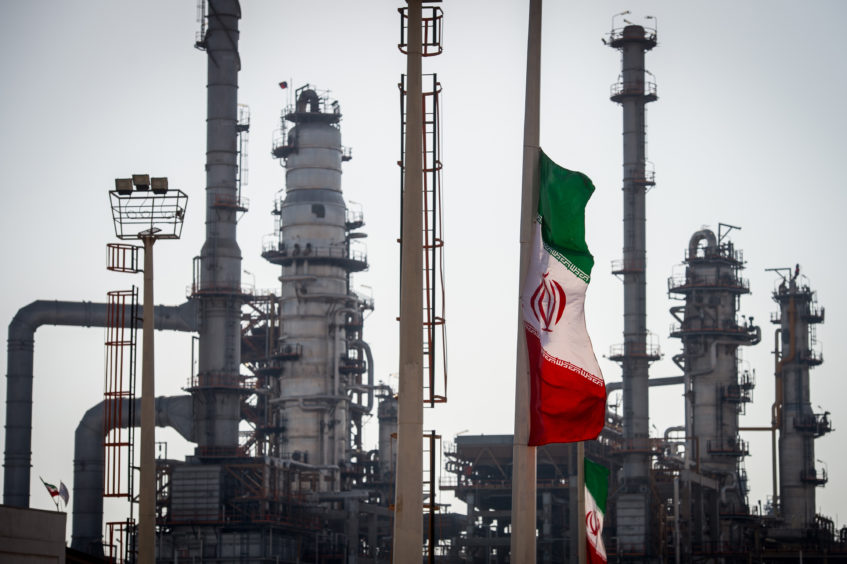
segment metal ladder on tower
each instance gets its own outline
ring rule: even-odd
[[[104,472],[103,495],[109,498],[126,498],[130,505],[127,520],[107,522],[107,549],[109,562],[132,561],[134,557],[135,502],[134,482],[136,467],[134,461],[134,437],[137,327],[140,321],[138,290],[133,284],[132,289],[107,292],[107,316],[105,344],[104,435]],[[141,272],[138,261],[139,246],[122,244],[108,244],[108,271],[135,273]]]
[[[423,75],[431,82],[431,87],[423,92],[422,102],[423,118],[422,144],[423,156],[422,178],[423,182],[422,222],[423,260],[423,294],[422,298],[424,331],[423,354],[424,400],[431,408],[437,403],[446,403],[447,368],[446,361],[446,331],[444,313],[443,246],[441,212],[441,178],[439,102],[441,86],[436,74]],[[405,139],[406,119],[406,80],[403,75],[400,86],[401,100],[401,139]],[[402,183],[402,171],[405,164],[405,147],[401,147],[401,187]]]

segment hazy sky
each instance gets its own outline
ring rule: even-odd
[[[757,375],[757,389],[741,425],[767,426],[773,394],[773,275],[763,269],[800,264],[827,315],[817,337],[826,363],[812,371],[812,404],[831,411],[836,432],[816,441],[816,456],[829,466],[830,483],[818,492],[819,510],[835,519],[847,499],[842,430],[843,368],[847,363],[847,302],[841,284],[847,273],[837,242],[845,240],[844,133],[847,129],[847,69],[841,37],[847,4],[838,1],[642,2],[586,1],[545,3],[542,59],[542,147],[557,163],[588,173],[598,188],[587,209],[588,242],[597,259],[586,307],[589,329],[607,381],[620,380],[620,367],[602,357],[622,339],[622,285],[610,272],[610,262],[622,256],[621,108],[607,99],[620,71],[620,54],[601,43],[615,13],[632,8],[631,22],[643,23],[645,14],[658,17],[659,46],[647,55],[647,67],[657,80],[659,98],[648,110],[648,158],[655,164],[657,185],[648,195],[648,324],[666,356],[650,370],[653,377],[679,374],[670,359],[682,346],[669,337],[667,279],[682,259],[692,232],[722,222],[742,227],[731,236],[744,254],[753,295],[743,297],[741,311],[763,326],[763,342],[742,352]],[[191,196],[182,241],[164,241],[156,246],[156,304],[182,304],[191,280],[191,260],[202,247],[205,132],[205,55],[192,47],[198,27],[195,1],[5,1],[0,20],[1,166],[4,176],[0,258],[5,265],[0,302],[2,332],[17,310],[37,299],[104,301],[106,291],[141,283],[140,277],[105,271],[105,244],[114,240],[107,197],[115,178],[141,171],[164,176]],[[458,433],[512,433],[519,207],[527,3],[515,1],[444,0],[444,55],[424,61],[424,72],[437,72],[443,87],[444,222],[449,350],[449,403],[427,412],[425,429],[434,428],[448,440]],[[273,231],[272,201],[284,182],[284,170],[269,156],[271,140],[288,95],[276,86],[282,80],[331,90],[341,105],[343,142],[354,149],[342,179],[346,199],[361,204],[365,216],[370,270],[355,279],[372,290],[376,305],[363,333],[373,348],[377,378],[396,385],[399,204],[399,77],[406,67],[398,49],[400,3],[242,1],[240,100],[252,108],[247,195],[252,207],[238,225],[246,281],[270,290],[280,272],[260,257],[262,237]],[[36,333],[31,507],[53,509],[37,476],[72,487],[73,432],[84,412],[103,399],[103,329],[43,327]],[[190,374],[190,336],[157,332],[157,395],[180,394]],[[749,433],[751,505],[771,492],[769,436]],[[683,420],[680,387],[651,390],[651,422],[657,435]],[[191,450],[171,431],[157,430],[173,458]],[[0,387],[0,411],[5,422],[5,384]]]

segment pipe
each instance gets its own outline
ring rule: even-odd
[[[738,481],[735,474],[728,474],[728,483],[720,488],[720,500],[722,503],[726,503],[726,492],[730,489],[737,489],[738,485]]]
[[[684,376],[675,376],[671,377],[665,377],[653,378],[648,380],[648,387],[664,386],[669,385],[676,385],[684,382]],[[607,395],[614,391],[622,389],[623,383],[622,381],[616,382],[607,383],[606,386]]]
[[[102,303],[37,300],[20,309],[9,324],[7,354],[7,396],[5,456],[4,504],[15,507],[28,507],[30,487],[34,334],[41,325],[92,327],[106,327],[108,304]],[[197,331],[196,302],[190,301],[178,306],[155,306],[154,311],[156,328],[188,332]]]
[[[132,427],[140,426],[140,398],[135,398],[131,410],[128,399],[121,399],[123,405],[115,411],[121,414],[121,420],[109,429],[105,429],[105,400],[86,411],[77,428],[75,434],[73,496],[72,548],[95,556],[103,556],[102,523],[103,519],[103,491],[105,464],[104,436],[115,428],[126,428],[130,426],[129,413],[133,414]],[[155,424],[159,427],[171,427],[188,441],[194,441],[193,414],[193,402],[191,396],[159,397],[155,399]]]
[[[307,103],[311,113],[319,113],[319,99],[317,93],[311,89],[302,91],[297,101],[296,110],[299,113],[306,112]]]
[[[696,232],[691,236],[689,244],[689,258],[695,258],[699,242],[706,239],[706,252],[707,256],[710,254],[715,254],[717,251],[717,241],[714,232],[708,229],[704,229]]]
[[[367,411],[369,414],[372,410],[374,402],[374,366],[372,353],[369,344],[361,340],[355,340],[350,345],[361,348],[365,353],[367,360],[368,382],[367,386],[368,392]]]

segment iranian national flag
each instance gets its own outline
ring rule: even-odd
[[[606,553],[602,538],[602,534],[608,488],[608,482],[609,470],[601,465],[586,459],[584,460],[585,480],[585,513],[587,553],[587,563],[607,563]]]
[[[45,482],[42,477],[40,479],[51,496],[52,499],[60,495],[59,489],[54,485],[50,483]]]
[[[604,426],[606,393],[602,376],[586,328],[584,314],[584,301],[594,261],[585,241],[585,207],[595,188],[586,175],[561,168],[540,151],[539,170],[539,201],[528,272],[522,291],[521,306],[526,336],[531,383],[530,388],[530,426],[529,445],[582,441],[596,438]]]

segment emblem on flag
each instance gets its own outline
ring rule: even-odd
[[[537,320],[543,324],[542,330],[549,332],[551,323],[556,324],[560,321],[566,304],[566,295],[561,285],[555,280],[548,280],[549,271],[543,275],[540,283],[533,294],[530,303],[531,309]]]

